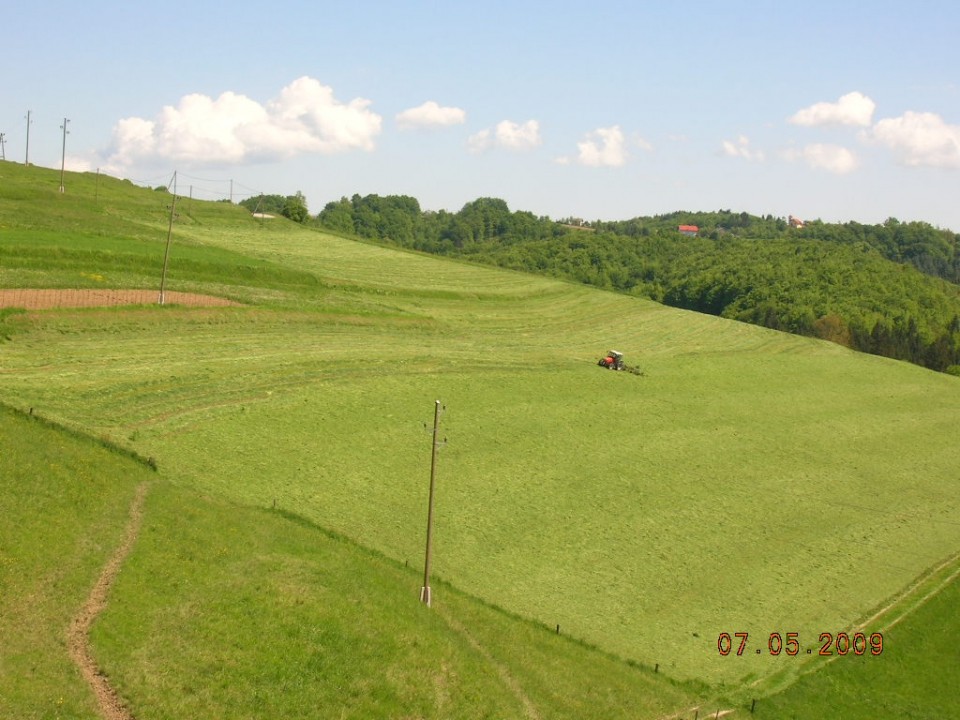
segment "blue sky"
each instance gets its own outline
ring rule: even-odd
[[[181,191],[212,199],[227,196],[233,179],[235,200],[253,193],[306,194],[312,213],[345,194],[413,194],[425,209],[456,210],[477,196],[503,197],[511,207],[557,218],[617,219],[682,210],[724,209],[832,221],[924,220],[960,232],[960,65],[955,54],[960,4],[951,1],[861,2],[527,2],[443,3],[409,2],[220,3],[38,2],[5,7],[0,62],[7,71],[0,89],[0,124],[7,160],[25,161],[27,110],[31,110],[30,161],[59,168],[63,118],[68,117],[67,167],[103,171],[149,185],[166,184],[176,169]]]

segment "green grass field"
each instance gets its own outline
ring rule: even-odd
[[[66,631],[104,561],[118,542],[135,485],[150,483],[145,523],[93,634],[95,656],[138,718],[191,717],[407,717],[462,718],[530,717],[578,718],[597,711],[610,718],[654,717],[711,698],[709,688],[678,684],[483,604],[444,584],[436,587],[444,600],[431,612],[415,601],[420,579],[415,572],[286,512],[245,508],[164,482],[147,468],[92,441],[68,434],[35,419],[0,408],[0,493],[5,517],[18,520],[0,526],[0,716],[14,718],[97,718],[97,709],[65,650]]]
[[[959,446],[954,440],[960,415],[958,379],[819,342],[572,285],[352,242],[276,221],[261,224],[231,205],[196,202],[176,225],[169,289],[217,293],[246,302],[242,309],[143,308],[19,312],[2,317],[0,399],[155,458],[170,494],[201,492],[213,518],[244,514],[253,537],[284,518],[255,509],[276,506],[384,555],[384,562],[419,566],[422,556],[430,441],[424,430],[436,398],[444,401],[435,534],[435,570],[458,590],[438,591],[437,605],[460,603],[460,590],[512,612],[673,678],[708,683],[710,694],[738,703],[781,689],[817,665],[815,657],[719,656],[718,634],[797,632],[805,649],[822,633],[852,629],[895,599],[913,580],[955,553],[960,545]],[[165,236],[163,205],[171,196],[102,179],[96,203],[92,176],[76,176],[74,196],[60,197],[43,173],[3,165],[0,205],[0,282],[5,287],[156,287]],[[98,639],[119,675],[132,660],[106,632],[135,633],[137,603],[165,605],[141,588],[121,588]],[[601,371],[594,360],[611,346],[644,369],[644,377]],[[140,560],[147,576],[191,571],[156,548]],[[252,559],[226,599],[254,595],[264,569]],[[149,670],[123,680],[144,706],[154,707]],[[201,682],[190,693],[210,707],[235,702]],[[307,544],[327,537],[313,531],[284,555],[295,569]],[[230,579],[217,570],[203,593],[214,594]],[[483,643],[491,652],[521,652],[514,644]],[[400,572],[414,605],[418,581]],[[241,606],[229,622],[231,629],[244,626]],[[183,712],[157,705],[157,717]],[[144,663],[155,652],[144,639]]]
[[[97,718],[93,697],[69,659],[65,647],[67,628],[102,566],[120,538],[135,485],[155,477],[149,469],[88,440],[77,438],[0,406],[0,508],[4,520],[0,528],[0,718]]]
[[[849,653],[844,656],[835,655],[826,666],[806,675],[782,693],[761,702],[756,708],[756,717],[795,720],[816,717],[834,717],[852,720],[892,717],[933,720],[958,715],[955,669],[960,663],[960,653],[956,640],[960,635],[960,586],[956,564],[935,576],[907,604],[912,612],[903,618],[895,617],[883,627],[884,654],[874,655],[869,651],[860,656]]]

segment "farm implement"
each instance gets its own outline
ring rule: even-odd
[[[622,353],[611,349],[607,354],[598,361],[598,365],[611,370],[628,372],[637,375],[643,375],[642,370],[636,366],[629,366],[624,362]]]

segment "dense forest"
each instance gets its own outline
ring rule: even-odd
[[[615,222],[589,222],[571,218],[557,221],[510,209],[504,200],[479,197],[455,213],[423,211],[415,198],[404,196],[355,196],[328,203],[313,221],[327,229],[398,246],[567,279],[607,289],[645,296],[666,304],[834,341],[855,349],[909,361],[940,371],[960,372],[960,235],[919,222],[901,223],[892,218],[880,225],[809,223],[798,229],[784,219],[729,212],[682,212]],[[678,231],[679,225],[697,225],[697,235],[688,237]]]

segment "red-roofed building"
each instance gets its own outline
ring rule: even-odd
[[[699,231],[698,226],[694,225],[678,225],[678,231],[683,235],[692,237],[697,235]]]

